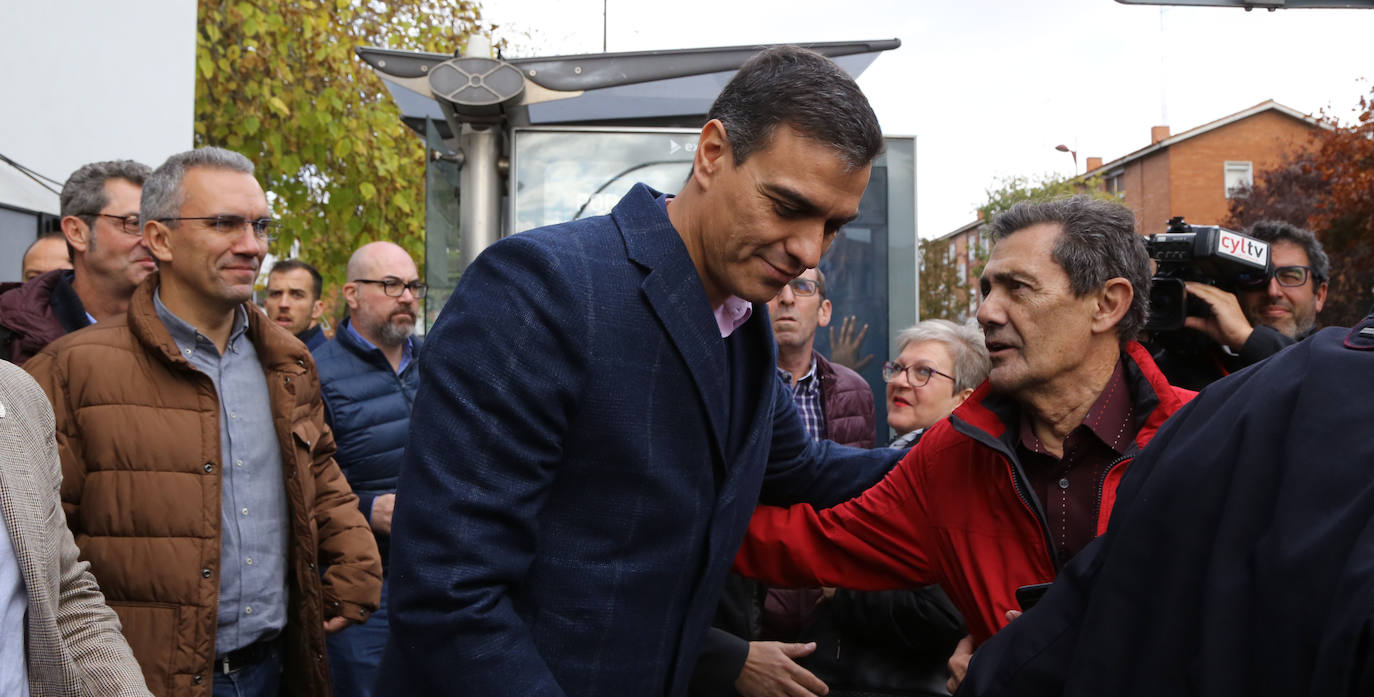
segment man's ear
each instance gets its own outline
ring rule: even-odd
[[[1091,328],[1094,333],[1101,333],[1114,332],[1117,325],[1131,307],[1134,295],[1133,285],[1125,278],[1117,277],[1108,280],[1098,292],[1093,314]]]
[[[356,310],[358,306],[357,296],[358,284],[351,282],[347,282],[342,289],[342,293],[347,306],[351,310]]]
[[[92,228],[78,216],[69,215],[63,217],[60,222],[60,226],[62,233],[73,250],[84,254],[90,248],[90,236],[94,234]]]
[[[1318,314],[1322,310],[1328,289],[1328,282],[1323,281],[1316,287],[1315,296],[1315,310]]]
[[[818,327],[825,327],[829,324],[832,314],[833,307],[831,301],[827,299],[823,299],[820,304],[818,310]]]
[[[322,300],[317,300],[313,303],[310,317],[312,321],[318,321],[323,313],[324,308],[324,304]]]
[[[145,222],[143,230],[143,237],[151,255],[161,263],[168,263],[172,261],[173,251],[170,236],[170,229],[165,222],[149,220]]]
[[[725,166],[733,166],[733,159],[723,123],[718,119],[712,119],[702,128],[693,161],[692,179],[701,189],[706,190],[717,173]]]

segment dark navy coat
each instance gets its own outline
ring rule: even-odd
[[[370,520],[373,502],[377,495],[395,492],[408,435],[412,408],[420,379],[418,364],[420,342],[415,338],[412,361],[397,375],[382,352],[361,342],[349,331],[347,318],[339,327],[334,338],[313,352],[320,380],[326,415],[338,447],[335,458],[358,499],[360,510]],[[385,551],[385,539],[379,538],[379,546]]]
[[[391,551],[390,638],[377,688],[379,695],[650,696],[683,694],[726,576],[760,494],[768,501],[837,502],[877,481],[900,453],[850,449],[809,439],[787,387],[775,376],[775,349],[765,304],[726,340],[722,340],[701,280],[655,192],[640,184],[609,215],[513,235],[493,245],[469,266],[428,338],[407,456],[399,487]]]
[[[1071,562],[1038,605],[978,649],[960,695],[1204,695],[1215,697],[1374,695],[1374,319],[1372,315],[1354,330],[1329,328],[1269,359],[1213,384],[1165,424],[1124,478],[1108,531]]]

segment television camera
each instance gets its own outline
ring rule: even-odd
[[[1207,304],[1186,294],[1185,282],[1190,281],[1206,283],[1230,292],[1266,283],[1273,270],[1269,244],[1244,234],[1216,226],[1191,226],[1180,216],[1169,220],[1166,232],[1149,236],[1146,241],[1148,255],[1158,263],[1150,291],[1150,309],[1145,329],[1153,333],[1176,331],[1183,328],[1185,316],[1210,317],[1211,311]]]

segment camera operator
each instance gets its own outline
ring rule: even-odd
[[[1237,287],[1234,293],[1203,283],[1192,281],[1186,283],[1187,293],[1210,306],[1211,317],[1188,316],[1183,326],[1203,333],[1216,344],[1184,360],[1161,360],[1161,367],[1174,385],[1197,390],[1228,374],[1264,359],[1308,336],[1315,330],[1316,316],[1323,306],[1327,291],[1330,265],[1328,257],[1313,233],[1284,222],[1264,221],[1253,225],[1246,233],[1271,245],[1273,274],[1252,285]]]

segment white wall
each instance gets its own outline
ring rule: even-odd
[[[0,137],[0,154],[61,182],[84,162],[131,158],[155,167],[170,154],[191,148],[195,83],[196,3],[192,0],[139,0],[135,2],[112,2],[108,0],[0,0]],[[57,214],[58,197],[0,161],[0,205]],[[34,229],[0,227],[0,280],[18,278],[19,260],[11,250],[18,242],[20,251],[33,239]]]

